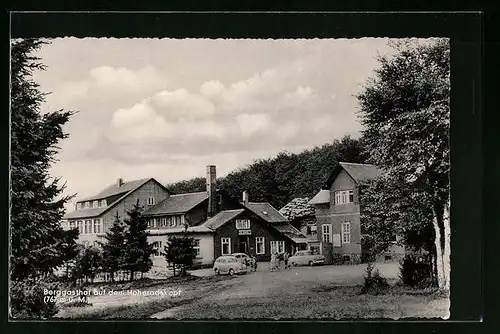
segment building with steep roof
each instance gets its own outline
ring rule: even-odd
[[[342,263],[360,263],[362,258],[361,235],[361,225],[360,216],[362,207],[359,198],[360,185],[363,181],[375,179],[382,174],[382,170],[373,165],[356,163],[339,162],[323,187],[308,203],[314,207],[318,234],[319,252],[326,256],[327,262]],[[385,261],[400,259],[404,254],[404,249],[396,244],[396,235],[395,238],[395,245],[386,253],[382,255]]]
[[[292,200],[279,210],[282,215],[287,218],[290,224],[302,232],[307,238],[307,248],[315,252],[319,252],[319,244],[317,234],[317,227],[314,206],[309,203],[310,199],[307,197],[299,197]]]
[[[211,266],[215,258],[221,255],[241,252],[254,255],[260,260],[269,260],[271,252],[292,252],[306,245],[306,237],[291,225],[285,217],[269,203],[248,202],[248,193],[243,194],[243,201],[239,202],[231,200],[216,188],[216,175],[215,166],[207,166],[207,190],[203,192],[172,194],[154,178],[125,182],[120,178],[114,186],[109,186],[96,195],[78,201],[75,211],[65,214],[63,225],[67,228],[78,228],[80,232],[79,243],[98,245],[97,241],[101,240],[112,225],[117,213],[122,220],[127,217],[127,213],[138,202],[148,223],[148,241],[154,246],[153,263],[155,271],[167,268],[163,252],[169,237],[179,235],[187,231],[190,236],[194,238],[197,255],[196,263]]]

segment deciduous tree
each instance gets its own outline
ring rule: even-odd
[[[449,140],[450,48],[447,40],[440,39],[426,44],[416,44],[404,43],[396,46],[396,54],[392,57],[379,57],[380,66],[375,72],[375,77],[369,81],[363,91],[358,97],[361,109],[360,114],[361,121],[364,126],[363,139],[370,162],[379,166],[386,172],[386,176],[409,196],[401,201],[410,201],[409,212],[399,209],[397,217],[406,223],[411,220],[427,223],[426,215],[430,213],[435,235],[435,255],[436,271],[440,288],[449,288],[450,223],[449,218],[450,197],[449,192],[449,179],[450,159]],[[386,207],[382,206],[378,210],[385,211]],[[394,191],[395,187],[388,187],[389,191]]]

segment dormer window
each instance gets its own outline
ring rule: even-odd
[[[85,203],[83,202],[81,202],[77,204],[77,208],[80,209],[84,209],[85,205]]]
[[[147,200],[147,205],[151,206],[155,204],[155,198],[153,197],[148,197]]]
[[[85,202],[85,208],[90,208],[90,202],[86,201],[88,202]]]
[[[354,203],[354,191],[352,190],[344,190],[342,191],[336,191],[335,194],[335,204],[339,205],[340,204]]]
[[[106,207],[106,200],[100,200],[99,207]]]
[[[93,200],[93,204],[92,207],[94,208],[98,208],[99,206],[99,201],[95,200],[94,202]]]

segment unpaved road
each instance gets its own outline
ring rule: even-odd
[[[312,318],[351,318],[368,317],[375,318],[424,317],[444,317],[448,315],[449,303],[447,299],[426,296],[398,295],[367,296],[359,294],[359,286],[354,286],[362,283],[365,265],[357,266],[340,266],[302,267],[270,273],[267,268],[261,268],[255,273],[234,277],[233,279],[217,282],[218,288],[207,292],[194,302],[176,307],[154,314],[152,318],[169,319],[245,319],[289,319]],[[382,275],[392,282],[397,280],[398,264],[377,264]]]

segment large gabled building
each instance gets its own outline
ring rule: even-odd
[[[323,188],[308,203],[314,206],[318,233],[319,250],[326,257],[328,262],[359,263],[362,255],[361,240],[361,225],[360,216],[362,208],[360,201],[360,185],[362,181],[374,179],[382,174],[381,170],[373,165],[367,164],[339,162]],[[378,260],[393,260],[400,259],[404,254],[404,248],[397,245],[395,235],[394,246],[380,256]]]
[[[305,247],[306,239],[304,235],[288,223],[287,219],[268,203],[249,202],[246,192],[242,201],[233,201],[216,187],[216,166],[207,166],[206,191],[181,194],[171,194],[166,188],[153,178],[127,182],[119,179],[115,185],[108,187],[95,196],[77,201],[76,210],[65,215],[63,223],[67,229],[77,227],[80,231],[79,241],[85,244],[94,244],[103,237],[113,223],[117,214],[123,219],[127,217],[126,211],[131,210],[138,200],[143,210],[143,215],[148,221],[148,239],[155,249],[153,256],[154,271],[167,267],[163,251],[170,236],[182,235],[186,227],[189,235],[195,239],[195,248],[197,252],[196,262],[203,265],[212,265],[215,258],[221,255],[242,252],[252,255],[256,255],[259,260],[269,260],[271,252],[293,252],[297,249]]]
[[[132,209],[137,203],[146,209],[154,206],[165,199],[170,196],[170,192],[160,183],[153,178],[144,179],[126,182],[119,178],[116,183],[107,187],[96,195],[79,200],[76,204],[75,210],[66,214],[63,218],[63,227],[68,228],[78,228],[80,234],[79,241],[84,244],[95,244],[113,224],[117,213],[122,220],[127,216],[126,212]]]

